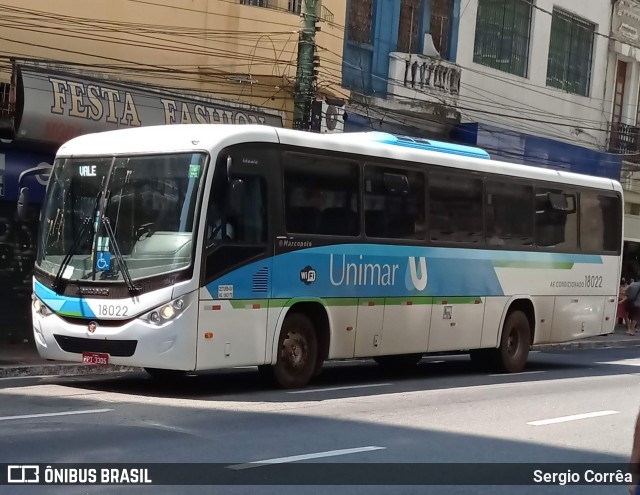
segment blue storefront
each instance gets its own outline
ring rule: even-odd
[[[482,148],[490,154],[492,158],[505,161],[608,178],[615,180],[620,180],[622,161],[622,156],[603,152],[543,137],[528,134],[480,123],[466,123],[457,125],[450,137],[450,141]]]

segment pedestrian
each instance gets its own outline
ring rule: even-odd
[[[628,316],[627,319],[627,335],[636,335],[637,332],[636,327],[637,323],[640,319],[640,282],[634,282],[628,285],[626,304]]]
[[[628,285],[625,278],[622,277],[619,290],[618,302],[617,315],[617,320],[619,324],[627,325],[627,315],[626,304]]]

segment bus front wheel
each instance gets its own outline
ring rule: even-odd
[[[515,373],[520,372],[525,368],[527,361],[531,345],[531,330],[529,320],[523,311],[516,310],[509,313],[504,324],[500,345],[496,352],[496,364],[501,371],[509,373]]]
[[[285,388],[302,388],[308,384],[316,370],[316,365],[318,357],[318,344],[314,326],[310,319],[302,313],[293,313],[285,318],[279,338],[276,364],[272,367],[271,372],[278,386]]]

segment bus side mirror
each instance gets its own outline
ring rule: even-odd
[[[233,216],[238,216],[242,214],[244,205],[245,191],[245,185],[243,179],[235,179],[229,184],[228,201],[228,209],[229,213]]]
[[[28,218],[29,196],[29,191],[28,187],[23,187],[20,191],[18,200],[17,205],[17,216],[20,221],[26,221]]]

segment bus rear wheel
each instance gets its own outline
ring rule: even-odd
[[[318,357],[318,345],[316,333],[313,324],[307,316],[301,313],[293,313],[285,318],[281,331],[278,344],[278,352],[276,364],[271,369],[271,373],[278,386],[285,389],[306,387],[314,374]]]
[[[504,324],[500,345],[495,354],[495,364],[500,372],[515,373],[520,372],[525,368],[529,354],[531,343],[531,330],[529,320],[523,311],[515,310],[508,314]]]

